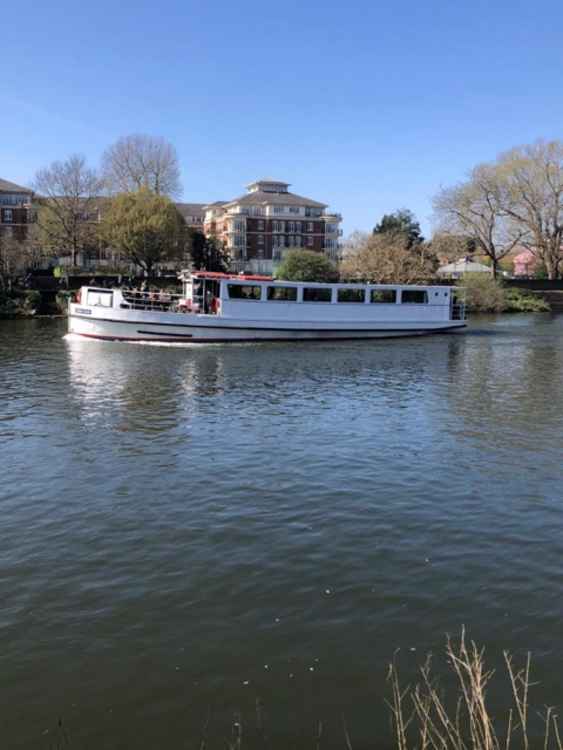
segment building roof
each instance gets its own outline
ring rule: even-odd
[[[463,273],[486,272],[491,273],[492,269],[488,266],[480,263],[475,262],[467,258],[464,258],[457,261],[445,265],[438,268],[437,273],[440,274],[446,275],[454,273]]]
[[[176,207],[181,214],[185,217],[192,216],[201,216],[202,218],[205,212],[205,208],[206,204],[200,203],[175,203]]]
[[[24,187],[0,178],[0,192],[11,192],[26,193],[31,194],[34,192],[31,189]]]
[[[320,208],[326,208],[327,204],[321,203],[308,198],[297,195],[290,192],[286,192],[276,193],[264,191],[253,191],[228,202],[226,205],[230,205],[239,204],[243,205],[270,204],[294,206],[306,206]]]

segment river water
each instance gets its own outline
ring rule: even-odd
[[[396,649],[405,679],[411,679],[427,653],[442,654],[447,632],[457,635],[464,624],[471,637],[485,644],[492,665],[498,665],[502,649],[533,653],[533,703],[563,704],[563,487],[563,317],[522,315],[475,319],[466,333],[382,342],[168,347],[66,340],[64,320],[0,322],[0,739],[5,748],[199,748],[208,726],[205,747],[225,747],[236,723],[243,725],[243,747],[310,748],[322,721],[324,747],[343,747],[342,715],[355,748],[391,746],[385,670]],[[501,687],[491,698],[503,702]]]

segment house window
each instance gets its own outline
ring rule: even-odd
[[[260,286],[237,284],[228,284],[228,289],[229,299],[248,300],[252,300],[256,301],[261,299],[261,291],[262,287]]]
[[[263,231],[265,227],[265,224],[263,220],[259,220],[258,223],[258,229],[259,231]]]
[[[258,244],[263,245],[264,243],[264,237],[263,235],[259,235],[258,238]]]
[[[302,239],[299,235],[295,237],[295,247],[301,247],[302,245]]]
[[[401,294],[401,302],[408,304],[428,304],[428,295],[426,290],[403,290]]]
[[[267,299],[270,301],[297,301],[297,287],[267,287]]]
[[[307,246],[309,247],[313,247],[314,245],[314,239],[312,236],[308,236],[310,237],[307,237]]]
[[[298,221],[299,222],[295,222],[295,231],[299,233],[301,233],[302,229],[302,222]]]
[[[283,214],[285,211],[285,207],[283,206],[274,206],[274,214]]]
[[[365,289],[347,288],[339,288],[337,292],[337,301],[340,302],[363,303],[365,300]]]
[[[332,292],[332,288],[315,287],[307,288],[307,287],[303,289],[303,302],[331,302]]]
[[[295,231],[295,226],[293,221],[287,223],[287,231],[291,233]]]
[[[291,206],[290,208],[289,206],[289,213],[295,214],[299,214],[300,212],[300,208]]]
[[[7,223],[12,223],[13,219],[13,214],[12,209],[5,209],[4,212],[4,222]]]
[[[307,232],[313,232],[314,230],[314,226],[313,222],[307,222]]]
[[[381,303],[394,304],[396,303],[397,293],[395,289],[375,289],[371,291],[371,303]]]

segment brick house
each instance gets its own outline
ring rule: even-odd
[[[214,236],[223,241],[231,257],[231,268],[235,271],[245,270],[250,272],[271,273],[288,248],[302,248],[325,254],[333,260],[338,260],[341,215],[327,211],[326,204],[288,192],[289,183],[268,179],[255,182],[247,186],[247,193],[230,201],[219,201],[205,206],[204,232],[208,236]]]
[[[33,191],[29,189],[0,178],[0,232],[4,236],[8,236],[21,241],[27,239],[29,225],[33,218],[32,207]]]

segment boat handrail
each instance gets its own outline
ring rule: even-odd
[[[178,305],[184,298],[182,294],[168,292],[163,290],[140,290],[120,289],[122,300],[122,306],[129,309],[142,310],[168,310]]]

